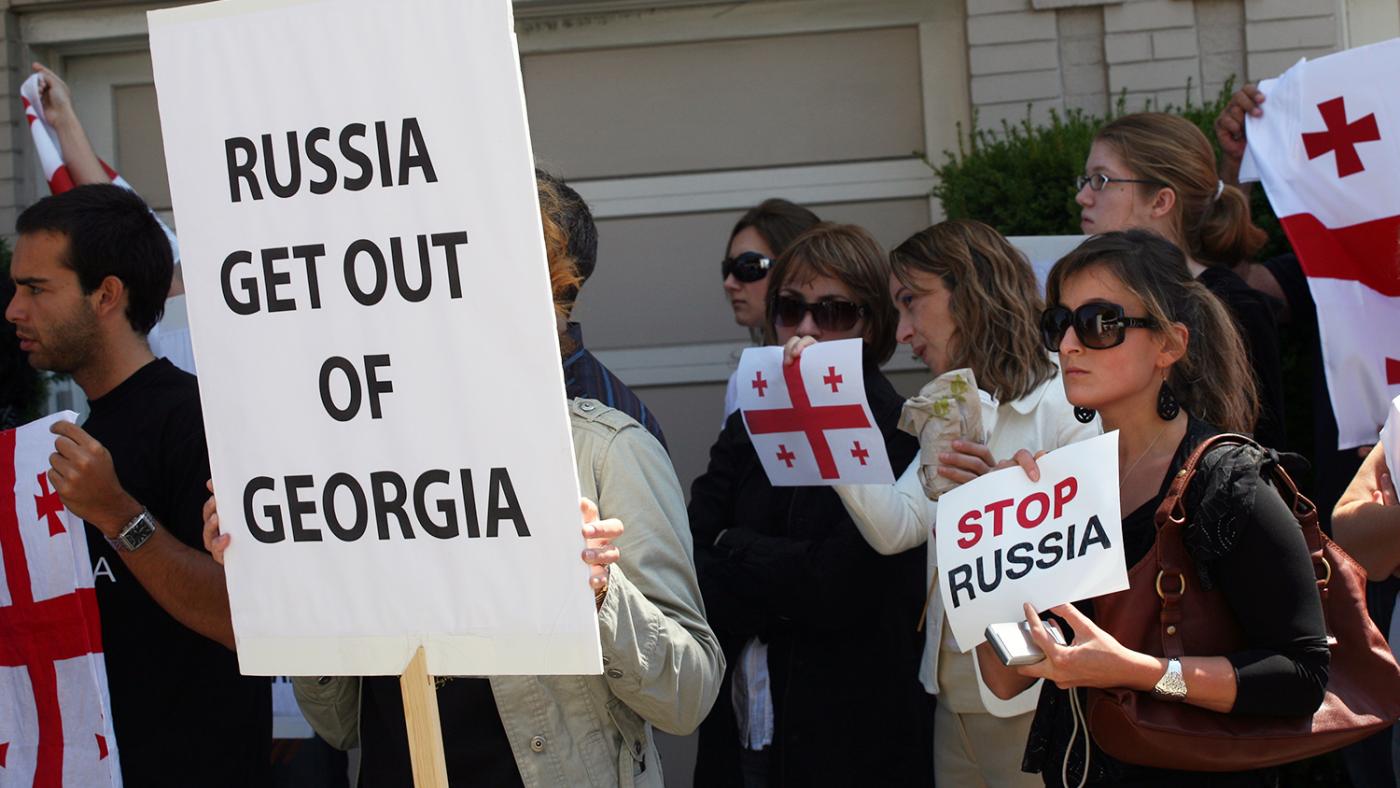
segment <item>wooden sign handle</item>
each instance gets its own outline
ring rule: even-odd
[[[427,671],[425,651],[420,646],[401,678],[401,685],[412,768],[415,788],[448,788],[444,748],[434,679]]]

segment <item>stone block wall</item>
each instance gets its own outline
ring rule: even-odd
[[[999,128],[1002,121],[1017,122],[1028,116],[1043,123],[1052,111],[1076,108],[1101,114],[1122,96],[1129,110],[1213,98],[1232,75],[1238,83],[1275,76],[1298,59],[1335,51],[1342,46],[1340,0],[966,0],[972,102],[982,128]]]

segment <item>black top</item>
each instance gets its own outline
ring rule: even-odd
[[[1313,450],[1307,454],[1314,460],[1312,468],[1313,485],[1309,497],[1317,505],[1320,524],[1330,533],[1330,514],[1364,459],[1355,449],[1337,450],[1338,430],[1326,378],[1316,307],[1304,273],[1295,254],[1288,254],[1266,260],[1263,265],[1274,277],[1286,297],[1291,317],[1287,330],[1292,332],[1302,359],[1300,367],[1311,370],[1309,377],[1313,432]]]
[[[1207,589],[1218,587],[1254,648],[1226,655],[1237,672],[1237,695],[1232,714],[1295,716],[1312,714],[1321,702],[1327,681],[1329,654],[1313,565],[1296,518],[1260,470],[1276,460],[1251,448],[1234,445],[1212,449],[1201,463],[1185,498],[1190,524],[1183,536],[1198,575],[1192,580]],[[1067,692],[1046,681],[1034,718],[1022,769],[1042,773],[1047,786],[1061,786],[1061,764],[1069,749],[1068,782],[1077,785],[1084,768],[1083,733],[1069,747],[1074,722]],[[1155,769],[1119,762],[1093,746],[1088,784],[1150,786],[1275,786],[1277,773],[1271,769],[1237,773],[1197,773]],[[1156,496],[1122,519],[1125,561],[1130,568],[1146,557],[1156,540],[1155,514],[1177,472],[1200,441],[1220,431],[1193,418]],[[1092,618],[1092,600],[1076,605]]]
[[[708,469],[692,486],[689,511],[698,577],[708,618],[725,652],[727,667],[717,703],[701,727],[695,779],[696,786],[741,786],[738,737],[731,699],[733,669],[746,642],[758,635],[769,645],[768,665],[774,708],[774,741],[770,754],[770,786],[931,785],[931,731],[927,698],[917,680],[923,638],[915,629],[923,602],[926,555],[924,546],[893,556],[881,556],[866,543],[832,487],[772,487],[747,434],[741,412],[732,413],[711,451]],[[887,446],[897,476],[917,452],[917,440],[895,429],[903,400],[874,364],[865,364],[864,379],[869,404]]]
[[[437,690],[447,774],[451,785],[509,788],[523,785],[487,678],[448,678]],[[399,677],[374,676],[362,678],[360,732],[362,751],[359,780],[359,788],[396,788],[413,785],[413,780],[403,703]]]
[[[588,398],[597,400],[630,416],[644,427],[667,449],[667,444],[658,420],[635,393],[589,351],[584,346],[580,324],[570,322],[566,334],[572,342],[573,350],[563,361],[567,398]]]
[[[266,786],[269,782],[271,735],[271,690],[268,677],[241,677],[234,652],[176,622],[147,593],[97,529],[86,528],[94,570],[114,722],[124,783],[129,786]],[[90,402],[91,413],[83,428],[110,451],[121,487],[148,509],[163,528],[185,544],[202,552],[202,506],[208,496],[209,465],[196,378],[161,358],[145,365],[107,394]]]
[[[1288,448],[1285,430],[1282,368],[1277,327],[1273,309],[1265,296],[1251,287],[1233,271],[1219,267],[1207,267],[1197,279],[1224,303],[1234,318],[1249,356],[1258,389],[1260,410],[1253,436],[1262,445],[1282,451]]]

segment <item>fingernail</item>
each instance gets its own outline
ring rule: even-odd
[[[587,559],[591,561],[597,559],[597,550],[590,549],[585,551],[585,555]]]

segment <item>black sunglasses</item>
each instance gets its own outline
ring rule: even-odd
[[[1042,315],[1040,325],[1044,346],[1048,351],[1057,353],[1067,331],[1073,326],[1082,346],[1092,349],[1108,349],[1123,343],[1128,328],[1157,328],[1156,322],[1150,318],[1127,317],[1120,305],[1104,302],[1095,302],[1082,305],[1073,311],[1063,305],[1047,308]]]
[[[758,281],[765,277],[773,262],[770,258],[758,252],[748,251],[733,257],[723,259],[721,263],[722,279],[726,279],[732,274],[738,281],[746,283]]]
[[[860,319],[868,314],[868,308],[845,300],[826,300],[810,303],[789,296],[779,295],[774,302],[774,317],[777,324],[787,327],[795,327],[801,323],[805,315],[810,312],[817,327],[824,331],[844,331],[852,329]]]

